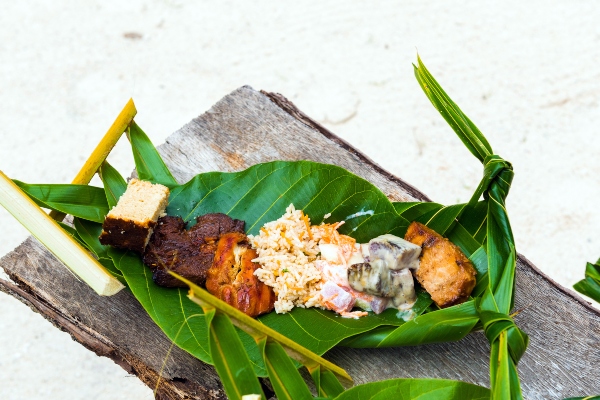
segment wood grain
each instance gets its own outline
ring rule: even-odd
[[[174,347],[163,366],[171,344],[127,290],[109,298],[98,297],[84,284],[78,281],[49,252],[33,239],[29,239],[0,261],[15,284],[0,280],[0,289],[18,298],[96,354],[110,358],[154,389],[161,374],[157,398],[222,398],[224,394],[213,368]],[[281,95],[257,91],[244,86],[224,98],[204,114],[192,121],[170,136],[158,149],[176,178],[181,184],[202,171],[238,171],[260,162],[276,160],[309,160],[337,164],[372,182],[394,201],[428,200],[424,194],[381,168],[357,150],[312,120]],[[516,309],[523,309],[515,320],[531,337],[530,347],[518,366],[525,397],[531,399],[561,398],[600,392],[600,379],[596,371],[600,361],[600,312],[569,290],[559,286],[539,271],[521,255],[517,267]],[[488,368],[489,346],[483,334],[474,332],[461,342],[388,349],[359,349],[335,348],[325,356],[345,368],[358,383],[395,377],[436,377],[462,380],[482,385],[489,385]]]

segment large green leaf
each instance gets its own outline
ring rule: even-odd
[[[350,400],[359,399],[382,400],[394,399],[397,400],[411,400],[415,399],[424,400],[487,400],[491,397],[489,389],[480,386],[458,381],[438,379],[394,379],[364,384],[351,388],[335,398],[335,400]]]
[[[14,183],[22,189],[38,206],[68,214],[84,219],[96,222],[103,223],[105,217],[108,212],[108,204],[103,189],[87,185],[59,184],[28,184],[14,179]]]
[[[246,229],[249,234],[256,234],[264,223],[278,219],[285,213],[285,209],[292,203],[311,217],[311,223],[316,224],[322,222],[324,214],[331,214],[328,221],[346,221],[339,231],[348,234],[363,242],[381,234],[390,233],[402,236],[408,225],[408,221],[397,213],[393,205],[382,192],[369,182],[337,166],[307,161],[290,162],[276,161],[257,165],[240,172],[232,173],[213,172],[198,175],[187,183],[172,190],[167,211],[168,215],[179,215],[186,221],[193,221],[198,216],[212,212],[221,212],[246,221]]]

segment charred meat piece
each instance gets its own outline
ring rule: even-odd
[[[170,270],[199,285],[204,285],[207,271],[212,265],[219,237],[225,233],[235,231],[244,231],[244,221],[234,220],[224,214],[208,214],[197,218],[197,224],[188,231],[185,228],[185,222],[179,217],[167,216],[159,219],[152,236],[145,250],[143,259],[144,263],[152,269],[154,282],[160,286],[169,287],[185,287],[187,286],[168,273]]]
[[[467,300],[476,284],[476,271],[471,263],[458,247],[434,231],[424,225],[414,221],[408,228],[405,239],[417,245],[422,247],[420,266],[415,275],[418,281],[431,296],[434,302],[442,308],[461,303]]]
[[[251,261],[259,256],[249,245],[247,235],[237,232],[223,234],[218,242],[214,261],[207,274],[206,285],[207,290],[213,295],[252,317],[272,311],[276,297],[271,287],[264,284],[254,275],[254,271],[261,266]]]
[[[189,234],[193,242],[197,243],[198,245],[207,244],[215,244],[215,251],[216,249],[216,243],[222,235],[232,232],[244,233],[245,222],[241,220],[234,220],[225,214],[219,213],[214,213],[210,214],[206,214],[196,218],[197,223],[189,230]]]

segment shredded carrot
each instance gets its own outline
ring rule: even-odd
[[[287,242],[290,246],[292,246],[292,242],[289,238],[285,236],[285,231],[283,231],[282,230],[281,235]]]
[[[313,238],[311,231],[309,219],[309,217],[303,213],[302,214],[302,218],[305,224],[309,239],[312,240]]]

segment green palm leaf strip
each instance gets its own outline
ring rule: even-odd
[[[135,164],[139,179],[151,181],[153,183],[159,183],[170,188],[179,185],[165,164],[157,150],[142,129],[138,126],[136,122],[132,121],[127,131],[127,135],[131,143]]]
[[[264,400],[265,398],[262,388],[242,343],[235,329],[227,315],[216,311],[216,308],[206,307],[204,309],[205,315],[208,321],[210,350],[214,366],[220,378],[228,398],[233,399],[241,399],[243,395],[252,394],[260,394]]]
[[[304,365],[310,370],[318,366],[324,370],[330,371],[338,378],[350,384],[352,383],[352,378],[348,375],[346,371],[293,341],[280,333],[254,319],[212,295],[192,282],[172,272],[169,272],[175,277],[188,285],[190,289],[188,296],[191,300],[199,305],[205,310],[215,310],[228,316],[231,320],[233,324],[247,333],[254,338],[257,343],[264,341],[268,344],[274,341],[281,345],[287,355]]]
[[[414,399],[425,400],[487,400],[491,397],[489,389],[479,386],[459,381],[440,379],[391,379],[382,381],[369,383],[356,386],[347,390],[335,398],[335,400],[350,400],[359,399],[382,400],[394,399],[401,400],[410,400]]]
[[[22,190],[40,207],[67,214],[94,222],[102,223],[105,217],[108,212],[109,208],[103,189],[97,187],[86,185],[62,184],[29,184],[16,180],[12,181]]]
[[[516,253],[513,236],[505,205],[505,199],[508,194],[514,173],[511,164],[494,154],[491,147],[483,135],[472,122],[448,96],[426,68],[419,57],[417,66],[414,66],[415,75],[420,85],[431,102],[453,129],[472,154],[484,164],[484,176],[469,203],[470,207],[475,207],[482,195],[487,204],[485,250],[487,257],[487,286],[478,302],[478,310],[485,333],[491,345],[490,368],[490,379],[492,390],[492,399],[521,399],[522,397],[516,366],[528,345],[528,336],[518,328],[508,314],[513,306],[516,263]]]
[[[108,206],[112,208],[116,206],[119,199],[127,189],[127,184],[125,180],[117,170],[106,161],[104,161],[98,172],[103,183]]]
[[[589,297],[598,302],[600,302],[600,258],[595,264],[587,263],[586,268],[585,274],[585,278],[574,285],[573,288],[577,291]]]
[[[266,338],[259,342],[259,346],[263,351],[263,355],[270,380],[276,395],[279,400],[295,400],[314,399],[308,387],[291,358],[287,354],[281,345],[274,341],[267,341]]]

